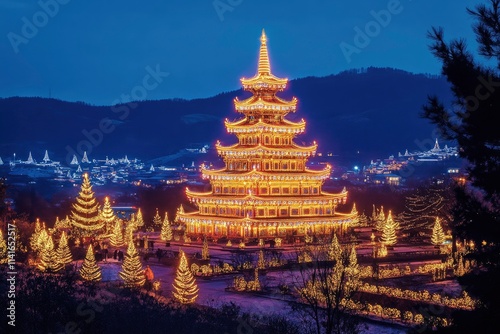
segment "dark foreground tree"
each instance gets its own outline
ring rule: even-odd
[[[453,325],[442,331],[451,333],[472,331],[481,328],[482,332],[493,332],[500,324],[500,289],[498,284],[500,276],[500,149],[500,133],[497,118],[500,111],[500,0],[489,0],[487,5],[480,5],[467,11],[476,21],[473,27],[479,45],[478,56],[468,51],[464,40],[445,41],[443,29],[434,27],[428,36],[432,39],[431,49],[435,56],[443,62],[442,72],[450,83],[455,99],[450,111],[435,97],[430,97],[428,103],[424,108],[424,116],[437,125],[445,137],[458,143],[460,155],[469,162],[468,181],[456,190],[457,203],[454,210],[453,234],[462,239],[473,240],[476,245],[474,251],[468,255],[477,261],[477,265],[472,272],[462,277],[461,282],[470,293],[481,300],[482,306],[473,312],[463,312],[454,316]],[[496,65],[489,67],[486,63]]]

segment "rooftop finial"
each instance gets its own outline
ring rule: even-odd
[[[267,38],[264,29],[262,31],[261,39],[260,37],[261,44],[259,56],[258,69],[258,74],[270,74],[270,65],[267,47]]]

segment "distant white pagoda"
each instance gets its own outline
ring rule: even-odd
[[[150,171],[153,172],[155,171],[155,169],[153,165],[154,164],[151,164]]]
[[[438,139],[436,138],[435,144],[432,150],[430,150],[435,152],[440,150],[439,143],[438,144]]]
[[[45,163],[49,163],[51,161],[48,154],[48,150],[46,150],[45,153],[44,157],[42,161]]]
[[[130,164],[130,162],[126,154],[125,157],[123,161],[124,163],[129,164]]]
[[[191,167],[195,168],[193,167],[195,167],[194,161],[192,161]]]
[[[83,159],[82,157],[81,163],[90,163],[90,162],[87,156],[87,152],[85,150],[84,152]]]
[[[32,157],[31,150],[29,153],[29,156],[26,162],[26,164],[34,164],[34,159]]]
[[[82,169],[80,165],[79,165],[76,171],[76,172],[81,173],[82,173]]]
[[[68,170],[66,177],[69,179],[72,179],[73,178],[70,171]]]
[[[3,165],[4,163],[2,159],[1,158],[0,156],[0,165]]]
[[[407,150],[406,148],[404,156],[409,156],[408,148]]]
[[[79,163],[76,155],[73,155],[72,161],[69,163],[72,165],[78,165]]]
[[[110,164],[110,162],[108,158],[108,156],[106,156],[105,164]]]

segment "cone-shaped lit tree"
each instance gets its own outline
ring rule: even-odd
[[[204,260],[208,260],[210,258],[209,251],[208,241],[206,237],[206,235],[203,240],[202,251],[202,259]]]
[[[342,249],[335,233],[334,232],[328,251],[328,260],[332,261],[336,261],[340,260],[342,253]]]
[[[265,263],[264,253],[262,249],[259,252],[258,256],[257,267],[259,269],[265,269],[266,266]]]
[[[379,214],[377,215],[376,224],[376,229],[379,231],[383,231],[385,224],[386,219],[383,207],[382,205]]]
[[[161,229],[162,225],[162,221],[158,211],[158,209],[156,209],[156,213],[154,217],[153,218],[153,227],[156,231],[157,230]]]
[[[168,214],[166,211],[165,216],[165,217],[162,224],[161,232],[160,236],[161,240],[168,241],[172,240],[172,230],[170,224],[168,220]]]
[[[108,197],[105,197],[105,199],[103,209],[101,213],[101,219],[104,223],[106,232],[110,233],[112,232],[115,225],[114,223],[116,218],[115,214],[112,208]]]
[[[396,231],[397,227],[397,223],[393,220],[391,211],[389,211],[387,218],[383,226],[381,241],[386,245],[390,246],[396,244],[397,240]]]
[[[7,245],[5,240],[3,236],[2,230],[0,228],[0,264],[6,263],[7,261]]]
[[[441,225],[439,217],[436,217],[435,222],[433,228],[431,239],[432,244],[437,245],[435,246],[442,245],[445,239],[445,235]]]
[[[194,303],[198,296],[199,289],[198,288],[194,277],[192,273],[189,269],[188,263],[185,254],[181,249],[180,254],[180,261],[179,266],[177,270],[176,277],[173,284],[174,289],[173,292],[174,297],[179,303],[184,304],[189,304]]]
[[[39,237],[42,229],[41,224],[38,218],[37,219],[35,223],[35,228],[30,238],[30,244],[31,248],[34,252],[38,252],[39,251],[38,242]]]
[[[120,247],[124,245],[124,241],[121,221],[117,220],[114,227],[113,232],[110,238],[110,244],[115,247]]]
[[[94,236],[103,231],[104,223],[99,214],[99,205],[94,195],[91,184],[87,173],[82,175],[83,181],[81,186],[81,190],[73,206],[71,219],[72,231],[75,236]]]
[[[135,217],[135,225],[138,227],[142,227],[144,224],[143,216],[142,215],[141,209],[139,208],[137,213]]]
[[[122,266],[122,271],[118,274],[124,281],[124,286],[132,288],[138,288],[143,286],[146,280],[143,268],[139,258],[139,255],[134,245],[133,241],[128,242],[128,248]]]
[[[82,265],[79,271],[82,278],[87,281],[96,282],[101,281],[102,276],[100,267],[96,263],[92,245],[90,244],[87,251],[86,256]]]
[[[42,229],[38,235],[35,245],[35,249],[34,250],[38,252],[39,255],[41,255],[41,252],[44,250],[49,238],[49,236],[45,228],[42,228]]]
[[[71,252],[69,248],[67,240],[66,234],[63,230],[61,237],[59,241],[58,247],[56,251],[56,254],[58,262],[64,267],[69,264],[72,263],[73,260]]]
[[[58,261],[56,253],[54,247],[53,241],[51,236],[48,236],[45,244],[43,248],[40,253],[39,264],[38,262],[38,267],[41,271],[48,272],[56,272],[62,269],[62,265]]]

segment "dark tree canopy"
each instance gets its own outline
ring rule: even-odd
[[[437,125],[445,137],[458,143],[460,155],[468,161],[469,182],[456,188],[456,204],[452,211],[453,215],[453,232],[456,237],[474,241],[476,245],[473,253],[467,255],[476,260],[478,265],[472,272],[462,277],[460,281],[466,290],[481,300],[482,306],[473,312],[462,312],[454,316],[453,326],[447,328],[442,331],[448,333],[475,331],[489,332],[497,329],[500,321],[500,290],[498,283],[500,272],[500,133],[497,121],[500,107],[500,0],[489,0],[487,5],[479,5],[473,9],[466,9],[476,22],[473,27],[479,46],[478,54],[474,55],[468,50],[464,40],[445,41],[443,29],[434,27],[429,33],[429,37],[432,41],[430,48],[434,55],[442,61],[442,73],[450,83],[454,98],[453,104],[449,110],[437,97],[430,97],[422,115]]]

